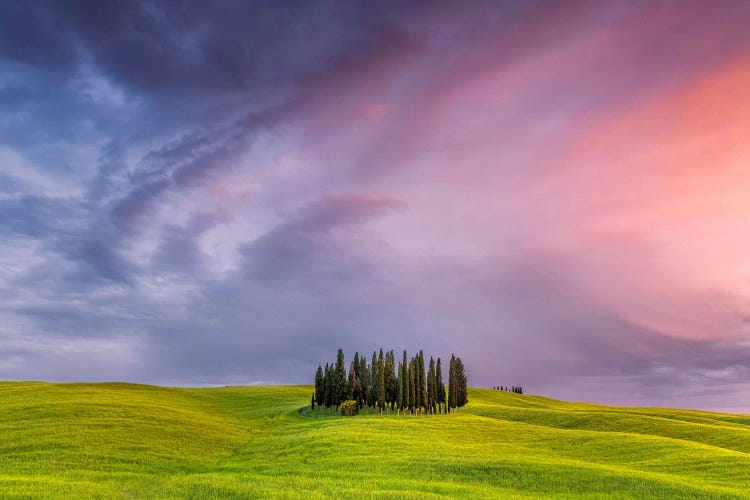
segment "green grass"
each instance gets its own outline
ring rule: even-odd
[[[322,415],[308,410],[311,387],[238,387],[203,389],[168,388],[127,384],[0,383],[0,497],[150,498],[325,497],[486,497],[501,498],[577,497],[600,498],[750,498],[750,417],[684,410],[614,407],[558,401],[541,397],[478,389],[469,390],[470,403],[460,414],[417,417],[365,415],[349,418]]]

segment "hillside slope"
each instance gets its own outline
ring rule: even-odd
[[[375,416],[313,418],[299,413],[309,402],[311,387],[236,387],[205,389],[180,389],[127,384],[61,384],[0,382],[0,496],[83,497],[268,497],[383,496],[561,497],[750,498],[750,417],[683,410],[614,407],[563,402],[540,397],[479,389],[469,391],[470,404],[458,415],[417,417]]]

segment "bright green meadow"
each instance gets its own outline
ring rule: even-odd
[[[0,382],[0,497],[95,498],[392,497],[581,498],[750,498],[750,416],[668,409],[611,407],[482,389],[469,390],[469,403],[459,414],[430,416],[362,415],[354,417],[324,416],[309,410],[311,386],[188,389],[125,384],[65,384]]]

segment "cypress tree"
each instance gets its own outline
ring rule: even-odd
[[[434,362],[431,370],[428,364],[428,367],[426,379],[426,405],[428,414],[431,410],[432,404],[432,399],[431,395],[433,387],[432,388],[434,367]]]
[[[393,372],[391,366],[391,362],[389,352],[385,352],[384,358],[383,371],[384,369],[383,377],[384,399],[384,407],[389,405],[392,401],[391,384],[391,380],[393,376]]]
[[[408,407],[409,390],[408,387],[408,367],[407,354],[405,349],[403,352],[403,357],[401,365],[402,374],[401,381],[401,402],[400,402],[402,410]]]
[[[418,383],[419,385],[417,390],[419,395],[419,401],[418,406],[421,408],[426,408],[427,403],[426,392],[425,369],[423,352],[420,350],[418,357],[417,369]]]
[[[325,398],[323,380],[323,371],[320,363],[315,375],[315,399],[319,407],[324,403]]]
[[[436,367],[436,374],[437,396],[437,401],[441,408],[441,412],[446,400],[445,387],[443,382],[441,368],[441,360],[438,356]]]
[[[427,389],[427,364],[424,360],[424,355],[420,350],[419,357],[421,362],[422,372],[422,394],[423,392],[422,401],[422,405],[425,411],[429,410],[428,398]]]
[[[378,407],[381,411],[385,409],[386,394],[387,388],[385,382],[385,376],[384,355],[383,350],[381,347],[378,359]]]
[[[314,410],[315,408],[315,392],[313,392],[311,398],[311,409]]]
[[[343,350],[339,347],[337,354],[337,359],[335,369],[335,381],[334,404],[337,408],[346,398],[347,394],[347,381]]]
[[[400,411],[404,408],[402,404],[404,399],[404,382],[403,384],[404,376],[404,367],[399,360],[398,364],[398,368],[396,370],[396,406]]]
[[[355,365],[354,361],[351,362],[349,371],[348,375],[347,386],[347,397],[343,399],[352,399],[356,401],[358,397],[357,382],[357,378]]]
[[[428,391],[428,405],[430,413],[435,413],[437,402],[437,390],[436,383],[435,362],[433,358],[430,358],[427,381]]]
[[[417,385],[418,403],[418,411],[422,414],[426,405],[426,391],[423,386],[426,382],[424,372],[424,367],[422,357],[420,352],[417,357],[417,363],[415,367],[416,373],[415,371],[418,387]]]
[[[454,374],[456,379],[457,389],[457,397],[456,406],[463,407],[468,402],[467,381],[465,374],[464,367],[460,357],[457,357],[455,363]]]
[[[413,393],[414,409],[416,413],[420,405],[420,401],[419,378],[418,368],[419,360],[419,354],[417,353],[412,359],[413,369],[413,378],[414,382],[413,389]]]
[[[369,379],[369,372],[367,363],[366,356],[362,356],[360,359],[360,367],[359,371],[360,385],[360,400],[361,398],[360,406],[365,406],[367,403],[367,395]]]
[[[323,406],[328,406],[328,383],[327,376],[329,372],[329,366],[327,362],[323,371],[322,383],[323,393]]]
[[[334,377],[333,370],[330,365],[326,363],[323,382],[324,388],[324,403],[326,407],[330,407],[333,403],[334,391]]]
[[[395,357],[393,350],[390,350],[388,357],[388,365],[387,372],[388,380],[387,384],[389,396],[389,400],[391,407],[392,411],[395,407],[395,406],[398,401],[398,384],[397,379],[395,373],[396,368]]]
[[[354,371],[354,379],[355,381],[353,385],[352,390],[351,398],[357,402],[357,409],[360,409],[361,377],[360,371],[360,367],[359,354],[355,350],[355,354],[352,362],[352,366]]]
[[[414,368],[416,364],[413,357],[409,361],[409,411],[413,413],[417,405],[417,386],[414,373],[416,371]]]
[[[368,399],[368,406],[375,407],[378,399],[378,389],[377,356],[376,352],[373,352],[372,360],[370,370],[370,381]]]
[[[449,411],[456,407],[456,398],[455,375],[455,357],[456,356],[452,355],[450,360],[449,367],[449,375],[448,380],[449,384],[448,389],[448,405]]]
[[[396,392],[395,403],[397,410],[401,410],[401,403],[403,395],[402,392],[402,381],[401,383],[402,375],[402,366],[400,362],[397,365],[395,382],[396,386]]]

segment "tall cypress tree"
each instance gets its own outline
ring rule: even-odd
[[[337,359],[335,367],[335,382],[334,405],[338,407],[346,398],[347,394],[347,377],[343,350],[339,347],[337,354]]]
[[[398,394],[397,379],[395,373],[396,368],[395,363],[395,356],[393,350],[390,350],[387,357],[388,359],[386,374],[387,378],[388,399],[392,410],[393,410],[398,400]]]
[[[324,402],[325,397],[323,383],[323,371],[320,363],[315,375],[315,398],[318,406],[321,406]]]
[[[372,353],[372,363],[370,366],[370,386],[368,398],[368,405],[374,408],[378,401],[378,381],[380,377],[378,374],[378,355],[374,350]]]
[[[360,407],[361,381],[360,366],[359,355],[356,350],[352,363],[353,368],[354,372],[355,383],[352,390],[351,398],[357,402],[357,406],[358,410]]]
[[[434,365],[431,370],[428,363],[426,379],[426,402],[427,412],[429,413],[431,409],[432,403],[431,395],[432,385],[432,372],[434,369]]]
[[[405,349],[403,352],[403,357],[401,365],[402,366],[401,389],[401,406],[402,410],[408,408],[409,388],[408,369],[407,353]]]
[[[424,358],[424,354],[420,352],[421,365],[422,369],[422,379],[423,401],[423,405],[426,411],[428,408],[428,396],[426,384],[427,374],[427,365]]]
[[[443,381],[441,367],[441,360],[438,356],[436,367],[436,374],[437,396],[437,402],[443,412],[443,406],[446,401],[445,387]]]
[[[404,364],[402,360],[401,365],[402,365],[401,388],[401,399],[400,403],[402,411],[408,409],[408,364]]]
[[[350,365],[347,382],[347,395],[345,399],[353,399],[356,401],[358,397],[356,366],[354,360]]]
[[[449,373],[448,400],[448,405],[449,411],[456,407],[456,398],[455,375],[455,357],[456,356],[452,355],[450,360],[449,367]]]
[[[390,365],[390,361],[389,352],[385,352],[383,360],[383,376],[384,408],[391,403],[391,389],[390,385],[391,383],[392,373]]]
[[[398,364],[396,374],[397,372],[395,383],[396,381],[396,399],[395,403],[398,410],[402,409],[403,390],[402,377],[403,376],[402,371],[402,364],[400,361]]]
[[[460,357],[456,357],[454,372],[457,387],[456,404],[459,408],[464,406],[468,403],[467,380],[465,373],[463,364]]]
[[[420,350],[418,357],[417,368],[417,378],[418,386],[417,390],[419,397],[418,406],[421,408],[425,408],[427,403],[426,399],[426,388],[424,359],[423,352]]]
[[[361,383],[360,386],[360,399],[361,397],[360,406],[367,405],[367,395],[369,380],[369,371],[367,363],[366,356],[363,355],[360,359],[360,371],[359,371]]]
[[[419,407],[420,403],[419,378],[418,368],[419,356],[417,352],[412,360],[413,380],[413,407],[416,412]]]
[[[379,352],[378,361],[378,408],[382,411],[385,407],[386,392],[387,388],[385,384],[385,376],[384,355],[382,347]]]
[[[409,411],[413,413],[417,406],[417,389],[416,378],[414,374],[416,370],[413,368],[417,365],[413,357],[409,361]]]
[[[424,392],[422,389],[422,379],[424,371],[423,369],[424,365],[422,365],[422,351],[417,352],[416,360],[414,366],[414,382],[416,385],[417,395],[416,393],[415,404],[417,409],[421,409],[424,405]]]
[[[332,367],[327,363],[326,363],[323,382],[324,388],[324,403],[326,407],[332,406],[333,402],[335,389],[334,386],[334,375]]]
[[[327,407],[328,397],[328,381],[326,380],[329,370],[329,366],[327,362],[323,371],[322,383],[323,395],[323,405]]]
[[[429,364],[427,380],[427,396],[429,412],[431,413],[435,413],[437,396],[436,378],[435,371],[435,361],[431,356]]]

